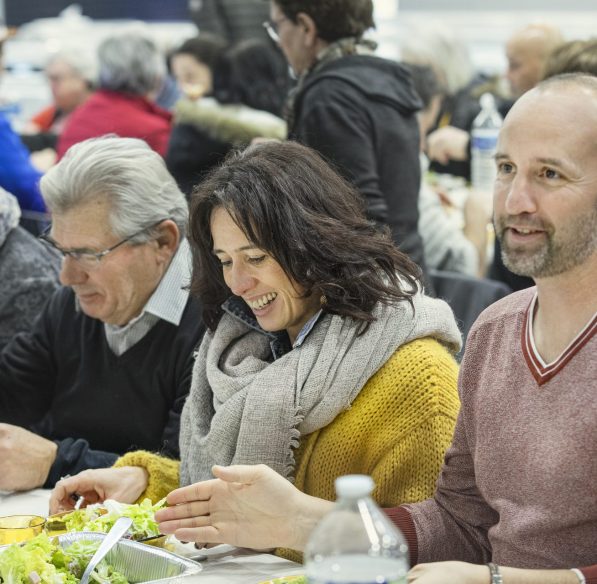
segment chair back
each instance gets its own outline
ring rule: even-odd
[[[452,309],[463,335],[463,348],[457,358],[460,359],[464,350],[468,333],[472,325],[482,311],[493,303],[511,293],[512,291],[507,285],[501,282],[484,278],[477,278],[455,272],[436,270],[429,270],[429,276],[436,296],[446,301]]]

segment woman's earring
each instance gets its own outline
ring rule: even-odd
[[[327,302],[327,297],[323,293],[320,297],[320,303],[323,307]]]

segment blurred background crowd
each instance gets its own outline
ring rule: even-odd
[[[27,490],[67,482],[79,494],[77,472],[94,469],[131,502],[147,491],[155,501],[174,489],[210,478],[213,465],[266,463],[311,496],[330,500],[335,477],[364,471],[378,481],[377,502],[388,507],[430,497],[457,419],[457,378],[465,386],[462,412],[475,403],[466,384],[478,389],[489,410],[458,415],[454,465],[462,486],[451,491],[477,508],[475,478],[497,487],[485,499],[488,520],[471,515],[474,526],[498,525],[494,557],[524,568],[594,564],[595,521],[584,517],[594,506],[594,489],[582,489],[592,453],[594,369],[592,338],[597,327],[592,291],[595,256],[594,99],[597,52],[594,7],[583,1],[509,0],[218,0],[67,2],[0,2],[0,490]],[[554,466],[559,472],[538,515],[508,505],[541,484]],[[545,399],[535,387],[553,379],[586,344],[585,353],[554,380],[557,398],[543,409],[530,400],[515,412],[520,394]],[[478,463],[471,455],[495,450],[496,458]],[[506,475],[494,460],[515,463]],[[520,449],[519,428],[532,427]],[[492,428],[511,427],[504,441]],[[500,542],[515,551],[500,557]],[[586,392],[567,400],[570,389]],[[469,339],[460,376],[457,368]],[[465,517],[462,538],[470,541]]]
[[[71,5],[57,0],[42,4],[6,0],[0,3],[0,36],[3,66],[0,81],[0,186],[16,198],[7,234],[19,223],[19,229],[38,235],[50,221],[38,187],[41,176],[62,158],[69,147],[88,138],[109,134],[142,138],[166,160],[168,169],[187,197],[210,169],[221,163],[229,152],[261,139],[285,139],[288,134],[288,97],[298,81],[279,46],[275,23],[270,22],[269,4],[260,0],[181,0],[177,2],[83,2]],[[545,77],[572,69],[596,72],[597,44],[591,27],[595,14],[590,3],[580,0],[561,6],[561,2],[453,2],[401,0],[376,0],[375,26],[365,35],[377,44],[376,55],[407,63],[423,108],[419,112],[421,184],[417,209],[408,211],[419,221],[412,229],[422,241],[424,257],[403,246],[429,273],[427,287],[450,301],[465,330],[480,308],[470,309],[469,290],[482,306],[511,291],[531,285],[531,280],[511,274],[502,264],[491,226],[491,194],[471,187],[471,129],[481,110],[480,99],[485,92],[493,95],[497,115],[504,116],[516,98]],[[2,211],[5,224],[10,212]]]

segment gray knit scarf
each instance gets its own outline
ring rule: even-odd
[[[210,478],[212,465],[247,464],[265,463],[284,477],[291,478],[294,470],[294,451],[302,435],[309,434],[327,425],[349,406],[369,379],[401,345],[418,338],[434,337],[455,352],[460,348],[460,334],[451,311],[445,302],[418,294],[414,299],[415,317],[410,303],[402,302],[388,306],[379,304],[373,311],[375,318],[364,334],[358,335],[362,324],[350,318],[327,314],[322,317],[302,344],[274,362],[270,362],[270,347],[266,337],[229,314],[224,314],[215,331],[205,335],[195,362],[190,393],[182,413],[180,434],[181,466],[180,482],[184,485]]]
[[[290,91],[286,99],[283,110],[283,118],[286,120],[289,132],[293,131],[295,119],[295,105],[296,99],[306,81],[310,75],[315,73],[328,63],[349,55],[372,55],[377,47],[377,42],[367,39],[361,39],[354,37],[347,37],[336,41],[328,45],[318,54],[315,62],[309,69],[299,76],[296,86]]]

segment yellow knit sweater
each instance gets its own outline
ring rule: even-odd
[[[335,499],[334,479],[341,475],[358,473],[372,475],[376,485],[373,495],[378,504],[385,507],[422,500],[432,495],[445,451],[451,440],[459,406],[457,391],[457,365],[447,350],[435,339],[419,339],[400,347],[377,373],[367,383],[349,408],[326,427],[303,438],[296,454],[296,487],[307,494],[329,500]],[[179,463],[148,452],[140,451],[127,454],[117,460],[115,466],[143,466],[148,470],[150,478],[147,490],[142,496],[157,501],[178,486]],[[284,556],[296,558],[293,554],[283,552]]]

